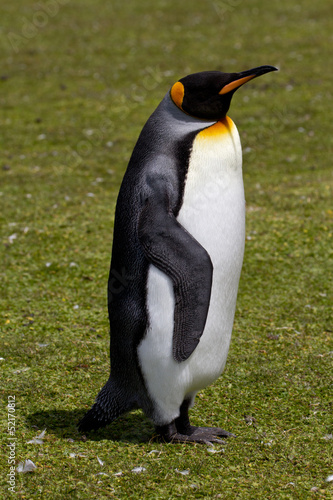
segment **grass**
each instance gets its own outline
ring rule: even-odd
[[[214,498],[233,499],[333,499],[332,483],[325,480],[333,472],[332,433],[332,199],[331,135],[332,108],[330,57],[333,22],[329,0],[302,3],[221,1],[183,3],[162,0],[120,3],[83,1],[24,2],[20,0],[2,7],[0,88],[1,120],[0,210],[1,228],[1,389],[3,400],[1,427],[2,498],[11,498],[5,476],[9,470],[8,457],[7,396],[16,396],[16,463],[29,458],[38,466],[34,472],[16,475],[17,498],[136,499]],[[197,397],[191,420],[198,425],[220,425],[238,435],[212,452],[200,445],[170,445],[152,441],[153,427],[138,410],[83,440],[75,427],[106,379],[109,371],[106,290],[116,196],[130,154],[141,127],[173,82],[189,73],[206,69],[239,71],[263,64],[278,65],[281,71],[251,82],[235,94],[230,112],[239,129],[244,149],[244,175],[247,203],[247,242],[232,343],[225,374]],[[44,444],[26,444],[46,427]],[[146,470],[135,475],[131,470],[143,466]]]

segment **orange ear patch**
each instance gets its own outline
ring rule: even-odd
[[[170,93],[172,99],[175,104],[181,109],[182,109],[182,104],[185,92],[184,87],[182,83],[178,81],[172,87]]]

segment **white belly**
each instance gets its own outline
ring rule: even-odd
[[[149,327],[138,351],[140,364],[150,395],[156,404],[155,424],[161,425],[170,422],[179,415],[179,408],[185,397],[194,396],[196,392],[213,382],[222,372],[227,359],[235,311],[237,292],[243,257],[245,236],[245,206],[241,162],[241,148],[237,129],[229,118],[225,127],[215,126],[198,134],[193,145],[182,206],[177,219],[189,233],[193,235],[207,251],[213,263],[213,279],[210,304],[205,329],[198,345],[193,353],[185,362],[179,363],[175,362],[172,356],[172,344],[174,313],[174,296],[171,280],[154,266],[149,268],[147,288],[147,301],[149,317]]]

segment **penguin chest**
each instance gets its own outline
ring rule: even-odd
[[[228,259],[236,251],[235,246],[241,250],[244,243],[245,202],[242,175],[242,160],[241,147],[238,132],[231,119],[225,118],[224,122],[220,122],[198,133],[193,143],[183,196],[182,206],[178,215],[177,219],[202,245],[206,249],[215,265],[223,261],[224,266],[228,267]],[[232,247],[233,252],[229,252]]]

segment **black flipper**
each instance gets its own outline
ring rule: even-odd
[[[120,416],[120,415],[129,411],[135,407],[122,392],[118,385],[110,378],[99,393],[94,404],[79,423],[77,428],[81,432],[86,432],[106,426]]]
[[[185,361],[192,353],[198,344],[205,326],[210,300],[213,268],[211,260],[207,252],[196,239],[192,237],[176,219],[171,209],[167,189],[167,184],[164,179],[154,177],[149,183],[151,191],[143,201],[144,206],[140,215],[138,231],[139,239],[147,259],[170,278],[173,283],[175,302],[173,342],[173,357],[178,362]]]

